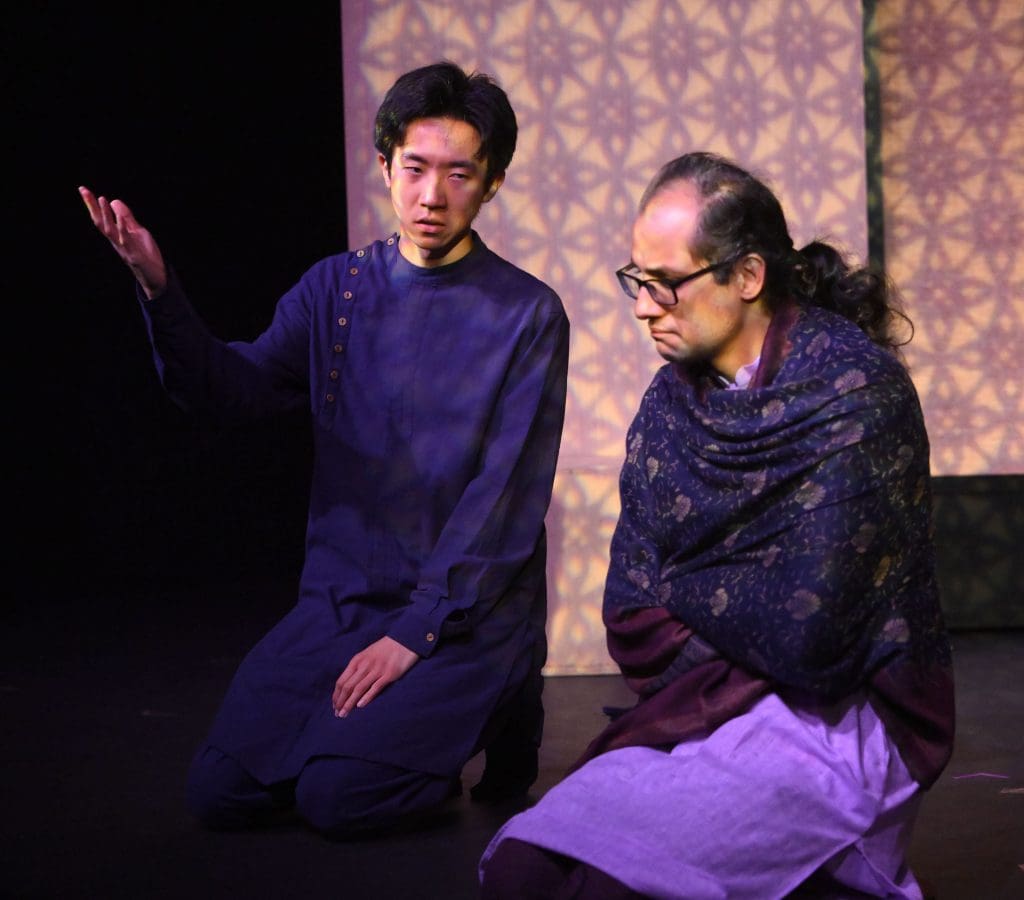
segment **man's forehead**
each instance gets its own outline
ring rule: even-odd
[[[671,188],[656,195],[636,218],[633,230],[635,240],[638,236],[653,237],[658,236],[671,238],[688,244],[696,230],[700,212],[700,205],[695,193],[691,190]]]
[[[644,271],[657,276],[683,273],[692,268],[693,262],[689,249],[696,227],[700,207],[692,200],[694,195],[671,190],[663,194],[658,194],[636,218],[632,233],[632,261]]]
[[[401,155],[418,155],[427,151],[460,157],[479,163],[484,162],[481,152],[481,136],[474,126],[461,120],[446,118],[424,118],[412,120],[407,127],[402,141],[396,148],[396,152]]]

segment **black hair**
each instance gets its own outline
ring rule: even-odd
[[[390,166],[395,148],[404,142],[407,129],[413,121],[424,118],[449,118],[466,122],[480,134],[479,159],[487,159],[486,179],[488,186],[506,171],[516,148],[518,128],[515,113],[505,92],[490,75],[479,72],[468,73],[450,60],[442,60],[410,71],[400,76],[388,91],[377,112],[374,133],[374,146],[385,158]]]
[[[647,187],[638,206],[641,213],[660,192],[680,181],[694,186],[702,205],[689,250],[694,259],[710,262],[738,261],[747,253],[757,253],[766,263],[764,295],[770,310],[788,298],[836,311],[857,324],[875,343],[894,351],[911,340],[913,333],[912,321],[901,311],[899,293],[884,272],[853,265],[834,245],[819,239],[796,251],[780,203],[767,184],[723,156],[706,152],[687,153],[663,165]],[[727,281],[731,273],[727,267],[713,274],[718,283]]]

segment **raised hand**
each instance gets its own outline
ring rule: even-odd
[[[149,231],[138,223],[128,206],[120,200],[109,201],[103,196],[98,197],[82,185],[78,190],[87,208],[94,225],[110,242],[119,256],[131,270],[148,298],[152,298],[163,292],[167,283],[166,267],[160,249]]]

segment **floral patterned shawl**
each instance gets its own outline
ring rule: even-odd
[[[864,688],[915,779],[927,787],[948,763],[953,737],[953,700],[950,649],[941,614],[932,547],[929,448],[917,394],[901,361],[872,343],[854,323],[822,309],[791,306],[774,315],[757,373],[748,390],[715,390],[707,376],[666,364],[654,377],[627,436],[627,457],[620,476],[621,514],[612,540],[603,611],[610,652],[639,698],[636,706],[616,717],[576,764],[614,747],[636,744],[667,746],[711,728],[748,708],[755,699],[776,687],[830,702]]]

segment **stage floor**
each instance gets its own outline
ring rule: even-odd
[[[0,896],[15,898],[149,898],[292,897],[346,900],[459,900],[477,897],[476,863],[492,834],[517,808],[484,808],[470,802],[467,789],[479,776],[482,758],[471,761],[462,778],[467,792],[429,829],[337,844],[297,827],[243,834],[208,833],[193,823],[182,805],[184,771],[242,654],[291,602],[286,587],[233,585],[124,592],[115,597],[76,594],[20,601],[0,639],[0,719],[3,723],[3,863]],[[958,739],[952,763],[925,799],[911,851],[911,864],[938,900],[998,900],[1024,895],[1024,631],[955,632],[953,638],[958,696]],[[549,676],[545,688],[547,720],[540,777],[530,796],[535,800],[551,787],[605,722],[601,706],[630,704],[631,697],[617,676]]]

